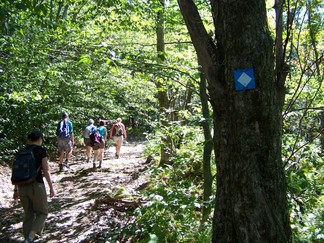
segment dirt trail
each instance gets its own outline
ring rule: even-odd
[[[128,215],[126,211],[131,211],[135,209],[141,200],[137,189],[145,185],[149,178],[146,168],[145,161],[146,160],[143,156],[143,144],[133,142],[122,146],[121,155],[119,159],[114,158],[115,147],[110,147],[105,153],[103,164],[101,169],[92,169],[92,163],[86,163],[84,156],[86,151],[82,150],[73,156],[69,169],[63,172],[59,173],[57,163],[50,162],[52,178],[56,196],[49,200],[49,214],[43,236],[39,238],[36,242],[129,242],[129,236],[125,236],[125,232],[134,218]],[[12,190],[13,186],[10,183],[10,171],[8,170],[1,172],[0,211],[0,242],[20,242],[22,239],[21,231],[23,214],[20,203],[14,203],[12,199]]]

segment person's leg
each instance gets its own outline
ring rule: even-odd
[[[116,151],[116,158],[119,158],[120,153],[120,149],[122,141],[122,140],[121,136],[114,136],[114,139]]]
[[[66,139],[65,140],[65,147],[66,157],[65,164],[67,167],[70,160],[72,152],[72,143],[70,139],[70,138]]]
[[[65,152],[63,151],[60,152],[59,163],[59,170],[62,171],[63,171],[63,162],[65,154]]]
[[[63,163],[65,152],[65,144],[63,139],[59,139],[58,142],[59,159],[59,170],[62,171],[63,171]]]
[[[101,167],[103,160],[104,155],[105,141],[103,141],[100,143],[99,152],[99,167]]]
[[[121,145],[119,144],[117,144],[116,147],[116,153],[119,157],[120,153]]]
[[[87,162],[89,162],[91,158],[91,146],[86,146],[86,150]]]
[[[62,151],[60,152],[59,163],[62,164],[63,164],[65,153],[66,152]]]
[[[23,186],[20,186],[19,189],[19,195],[20,201],[22,205],[24,211],[23,228],[23,234],[25,239],[28,238],[29,234],[32,229],[32,225],[34,220],[34,214],[33,209],[32,202],[29,197],[30,194],[32,194],[31,185],[27,185]]]
[[[117,158],[119,158],[120,154],[121,147],[122,143],[122,136],[119,136],[116,144],[116,150]]]
[[[90,162],[91,156],[91,148],[92,150],[91,145],[91,143],[90,138],[84,138],[84,142],[86,147],[86,151],[87,163]]]
[[[96,168],[96,162],[98,158],[99,154],[99,148],[96,144],[93,148],[94,155],[93,162],[93,168]]]
[[[103,148],[99,148],[99,167],[100,169],[103,161]]]
[[[33,210],[35,215],[35,219],[33,223],[32,229],[29,235],[31,236],[36,233],[40,235],[41,235],[42,231],[44,227],[45,223],[48,213],[48,207],[47,196],[45,186],[43,183],[34,183],[33,186],[34,190],[33,205]]]

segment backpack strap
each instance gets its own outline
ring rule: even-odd
[[[33,154],[35,159],[35,164],[36,162],[36,155],[40,154],[39,153],[39,152],[36,154],[35,155],[34,148],[38,146],[39,145],[31,145],[31,148],[30,149]],[[42,166],[42,161],[36,171],[37,173],[38,174]]]

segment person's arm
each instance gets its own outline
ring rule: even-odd
[[[108,132],[106,127],[105,129],[105,133],[104,137],[105,141],[107,140]]]
[[[112,138],[113,128],[114,130],[115,126],[113,123],[111,130],[110,128],[110,138]]]
[[[60,122],[57,124],[56,131],[56,136],[57,142],[59,139],[59,131],[58,133]]]
[[[127,135],[124,123],[122,126],[123,134],[124,138],[127,139]]]
[[[50,197],[53,197],[55,195],[52,183],[51,178],[49,171],[48,161],[48,157],[44,157],[42,160],[42,171],[45,178],[49,187],[50,191]]]
[[[19,196],[18,191],[18,187],[16,186],[14,187],[13,198],[15,201],[18,200]]]
[[[74,135],[73,132],[70,136],[72,144],[73,147],[74,145],[74,141],[75,143],[74,139]]]
[[[69,122],[70,130],[70,136],[72,144],[73,147],[74,145],[74,133],[73,126],[72,122]]]

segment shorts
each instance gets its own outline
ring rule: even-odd
[[[100,148],[100,144],[97,143],[93,145],[92,148],[94,150],[98,150]]]
[[[72,151],[72,146],[71,142],[70,137],[66,138],[59,138],[58,141],[58,151],[61,152],[66,152],[68,153]]]
[[[91,142],[90,138],[84,138],[84,142],[85,146],[91,146]]]
[[[113,139],[116,145],[121,145],[123,141],[123,136],[113,136]]]
[[[99,146],[100,149],[104,149],[105,147],[105,142],[102,138],[102,140]]]

